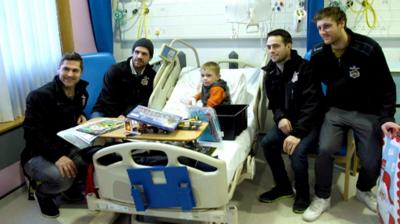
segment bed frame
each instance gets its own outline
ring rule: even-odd
[[[142,215],[185,220],[201,221],[212,223],[227,223],[234,224],[238,223],[238,211],[236,206],[229,203],[238,184],[245,179],[253,179],[255,171],[255,160],[251,152],[236,170],[231,181],[227,181],[227,173],[225,161],[214,158],[179,146],[157,142],[150,142],[136,141],[107,147],[97,152],[93,158],[95,170],[95,181],[99,191],[100,199],[93,194],[87,195],[88,208],[91,210],[106,211],[136,215]],[[167,167],[187,167],[178,161],[178,157],[184,157],[207,164],[217,169],[213,172],[208,172],[187,166],[188,175],[191,182],[191,189],[196,203],[191,211],[183,211],[180,207],[168,208],[147,208],[143,211],[135,205],[132,193],[133,186],[127,176],[127,169],[145,169],[149,167],[135,163],[131,155],[144,150],[161,151],[167,155],[168,159]],[[162,110],[173,90],[182,70],[178,59],[172,62],[164,61],[156,75],[153,93],[149,100],[149,107]],[[259,90],[255,99],[259,104],[253,107],[257,131],[260,127],[260,120],[265,122],[265,114],[259,112],[266,109],[258,107],[267,105]],[[105,165],[100,162],[101,158],[111,154],[118,154],[121,160],[111,164]],[[171,47],[177,41],[193,50],[197,63],[197,70],[200,65],[196,50],[184,41],[174,40],[170,43]],[[222,63],[230,63],[235,62],[247,66],[254,67],[246,62],[234,60],[223,60]]]

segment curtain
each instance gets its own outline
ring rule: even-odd
[[[17,117],[23,115],[26,107],[25,102],[26,97],[29,92],[39,87],[52,79],[55,74],[61,55],[61,47],[59,34],[56,4],[56,0],[0,0],[0,95],[0,122],[9,121],[13,120]]]
[[[90,14],[96,46],[98,52],[107,52],[113,54],[113,40],[112,19],[112,15],[111,0],[88,0]]]
[[[313,17],[317,11],[318,11],[323,8],[324,8],[324,1],[322,0],[308,0],[307,3],[307,51],[308,51],[313,48],[314,45],[322,41],[320,37],[317,29],[316,26],[313,21]]]

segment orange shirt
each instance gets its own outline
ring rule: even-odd
[[[210,88],[209,93],[210,95],[207,101],[207,105],[205,106],[212,107],[216,106],[222,103],[226,96],[224,89],[220,86],[214,86]],[[196,101],[201,99],[201,92],[199,92],[193,97],[197,100]]]

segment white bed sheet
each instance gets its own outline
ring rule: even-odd
[[[227,169],[227,183],[231,183],[237,169],[244,161],[250,151],[254,137],[256,133],[256,123],[254,119],[254,114],[253,110],[255,103],[255,97],[259,89],[259,85],[263,74],[259,68],[244,68],[242,69],[221,69],[221,78],[227,82],[232,99],[232,104],[250,104],[247,109],[248,127],[233,141],[224,140],[221,142],[202,142],[200,144],[216,146],[218,158],[226,162]],[[196,89],[200,82],[200,72],[198,68],[194,70],[189,68],[183,70],[177,83],[172,93],[163,110],[164,111],[176,114],[186,118],[190,116],[187,109],[188,105],[187,103],[195,93]]]

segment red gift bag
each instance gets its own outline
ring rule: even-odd
[[[385,137],[382,152],[382,156],[381,173],[378,182],[377,198],[379,223],[384,224],[400,224],[400,211],[399,206],[400,190],[400,139],[396,138],[392,139],[388,137]]]

